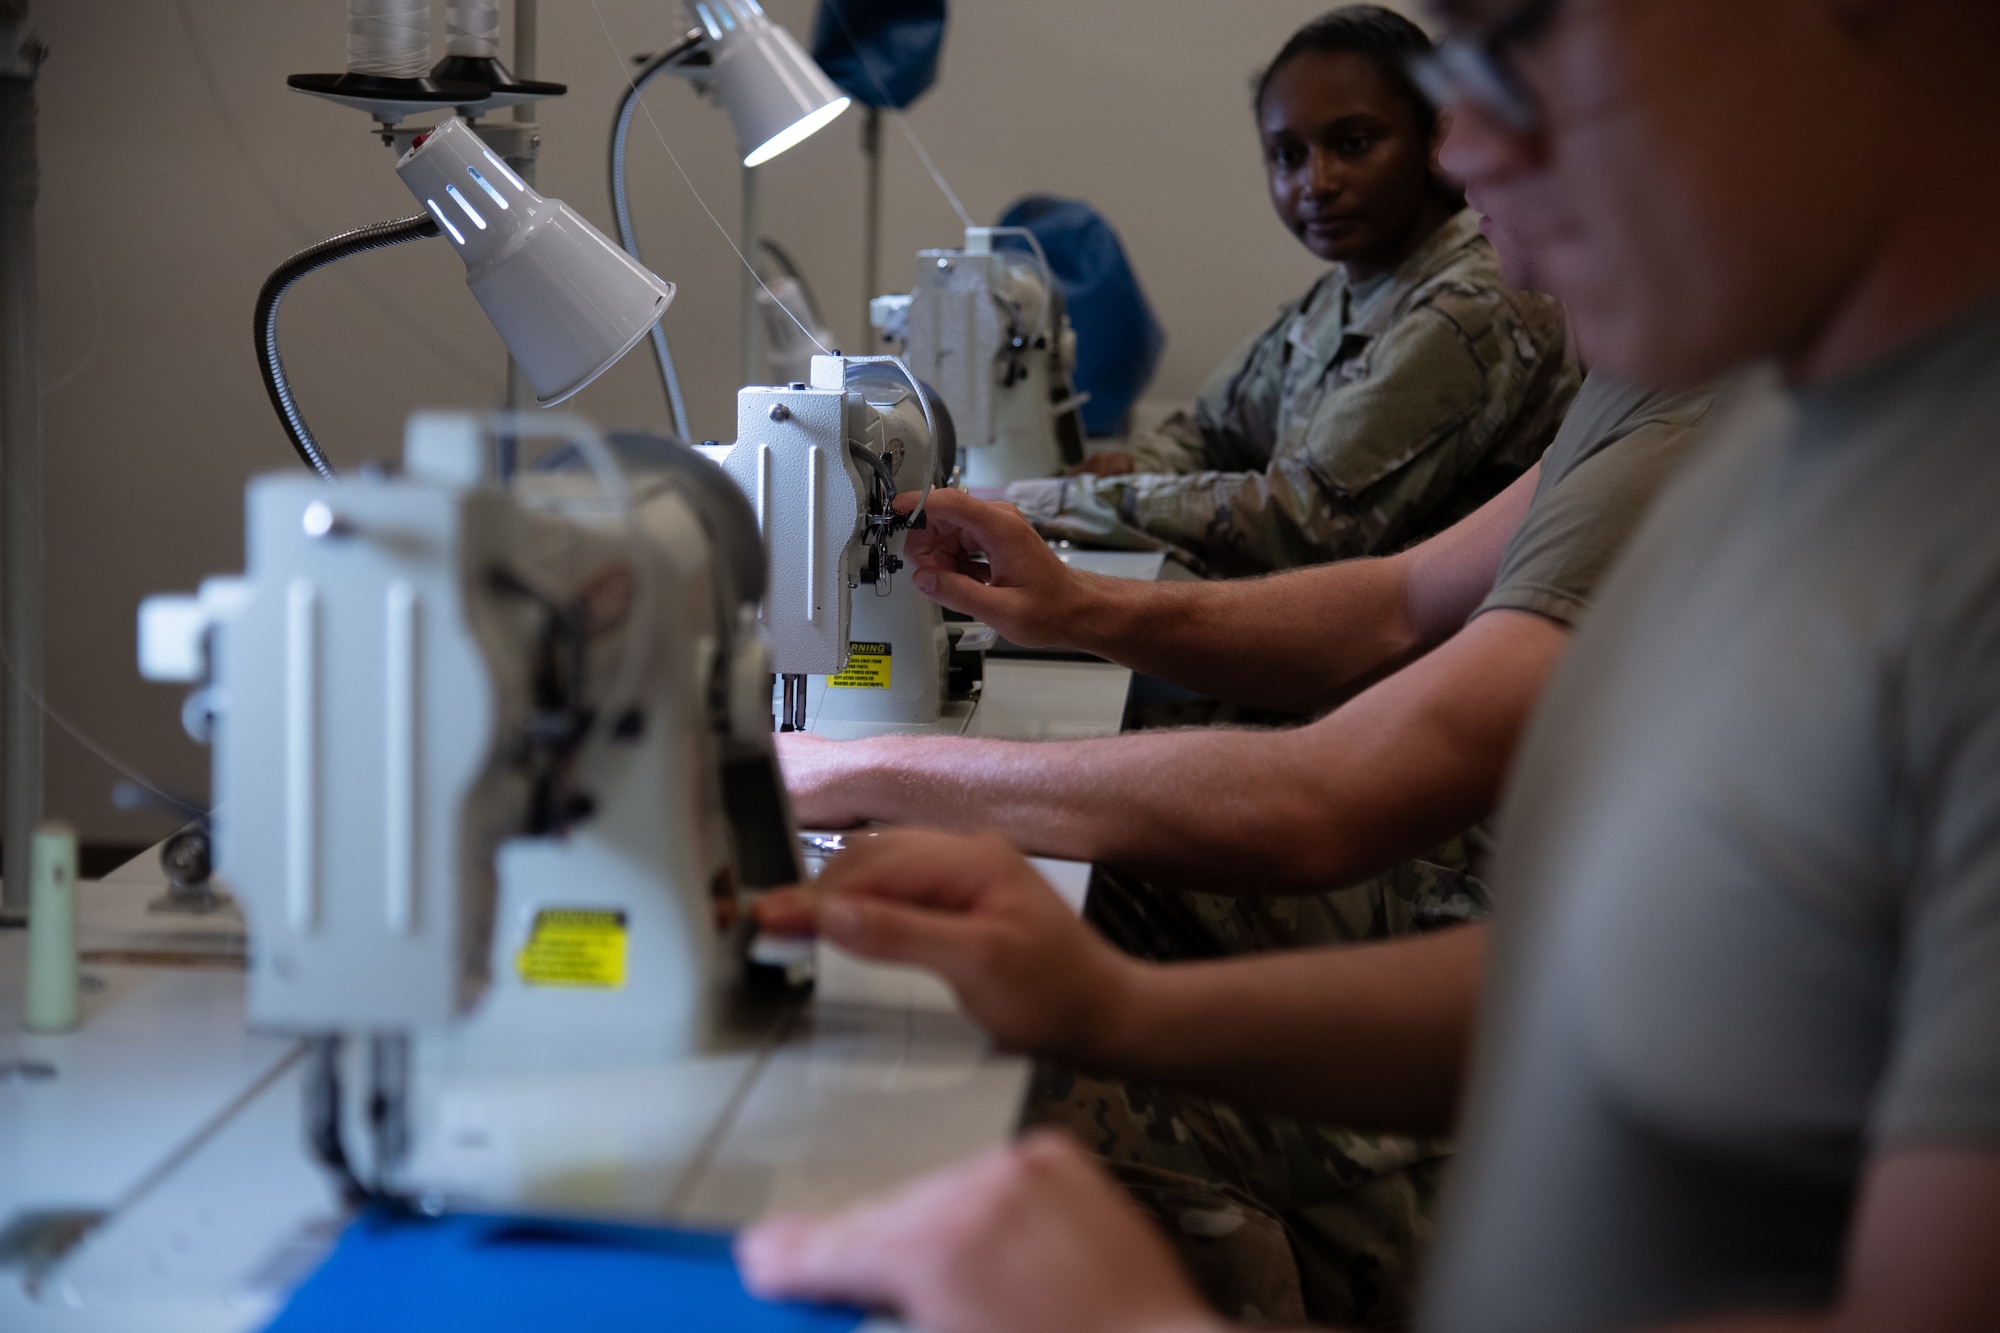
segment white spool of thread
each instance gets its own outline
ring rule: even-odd
[[[428,0],[348,0],[348,72],[384,78],[420,78],[428,74],[430,66],[430,17]]]
[[[464,56],[478,58],[499,58],[500,14],[498,0],[447,0],[446,9],[446,56]]]

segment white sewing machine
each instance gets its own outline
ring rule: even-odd
[[[952,414],[963,461],[959,483],[974,488],[998,487],[1015,480],[1054,475],[1082,459],[1081,398],[1072,391],[1075,340],[1053,272],[1027,228],[967,227],[963,249],[920,250],[912,291],[873,299],[870,319],[884,343],[897,347],[915,374],[938,391]],[[996,236],[1024,235],[1034,248],[1035,264],[993,247]]]
[[[748,506],[720,471],[690,452],[655,469],[630,469],[587,427],[558,423],[588,469],[496,475],[494,434],[550,434],[549,421],[434,414],[412,418],[402,473],[326,481],[296,474],[260,478],[249,486],[245,575],[208,580],[196,597],[152,597],[141,610],[142,670],[149,678],[198,683],[184,716],[214,747],[218,874],[243,902],[250,925],[249,1021],[316,1039],[308,1121],[317,1156],[352,1186],[449,1197],[451,1153],[466,1135],[450,1121],[452,1088],[485,1076],[657,1066],[702,1054],[740,967],[730,928],[737,890],[797,880],[797,845],[770,741],[769,665],[754,625],[765,569]]]
[[[740,391],[737,443],[711,451],[749,498],[768,551],[771,584],[758,620],[783,692],[777,704],[783,730],[807,730],[838,738],[886,732],[963,732],[973,714],[979,654],[993,636],[985,628],[947,625],[938,606],[910,586],[903,554],[909,524],[922,524],[921,512],[900,515],[891,504],[901,494],[918,493],[921,499],[950,478],[956,453],[953,415],[894,357],[813,357],[810,383]]]

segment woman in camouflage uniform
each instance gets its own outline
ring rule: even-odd
[[[1180,412],[1122,453],[1095,456],[1096,474],[1019,485],[1008,492],[1044,533],[1122,546],[1169,546],[1199,570],[1228,577],[1397,550],[1458,521],[1534,463],[1568,411],[1580,378],[1557,306],[1509,286],[1475,215],[1433,168],[1442,128],[1401,71],[1408,54],[1430,44],[1409,21],[1372,5],[1334,10],[1293,35],[1258,81],[1255,101],[1276,210],[1301,243],[1336,266],[1210,377],[1192,416]],[[1069,1129],[1172,1234],[1210,1299],[1239,1319],[1392,1329],[1406,1327],[1451,1145],[1439,1139],[1380,1134],[1236,1108],[1219,1100],[1040,1063],[1027,1121]],[[1485,915],[1477,829],[1385,874],[1335,892],[1267,900],[1162,889],[1107,865],[1095,868],[1088,909],[1093,925],[1127,952],[1156,961],[1185,961],[1409,935]]]
[[[1579,382],[1559,308],[1548,299],[1516,291],[1504,281],[1475,215],[1434,163],[1441,133],[1435,113],[1407,79],[1403,62],[1430,42],[1410,21],[1374,5],[1355,5],[1331,12],[1296,32],[1257,81],[1254,102],[1273,203],[1288,231],[1333,268],[1211,375],[1192,413],[1177,413],[1121,451],[1097,454],[1077,477],[1015,483],[1006,494],[1049,536],[1123,548],[1172,549],[1197,570],[1230,577],[1391,551],[1448,526],[1495,494],[1536,460],[1562,418]]]

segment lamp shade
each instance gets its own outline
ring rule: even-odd
[[[851,99],[840,91],[786,30],[769,20],[755,0],[692,0],[688,8],[710,39],[714,84],[744,155],[743,164],[750,168],[772,159],[833,121],[850,105]]]
[[[470,289],[545,407],[561,402],[584,388],[637,344],[664,313],[675,293],[674,285],[654,275],[561,201],[544,198],[526,184],[458,117],[417,139],[397,165],[398,175],[432,215],[466,263]]]

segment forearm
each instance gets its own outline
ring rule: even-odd
[[[1327,708],[1457,632],[1490,589],[1506,545],[1532,501],[1540,475],[1539,464],[1473,515],[1407,552],[1386,558],[1346,560],[1263,577],[1216,583],[1153,583],[1075,576],[1080,605],[1063,623],[1071,645],[1217,697],[1305,713]]]
[[[1374,944],[1176,965],[1132,965],[1102,1021],[1059,1056],[1108,1074],[1208,1093],[1235,1103],[1363,1128],[1408,1132],[1445,1132],[1453,1123],[1474,1027],[1486,951],[1486,927],[1468,926]]]
[[[1218,770],[1235,775],[1223,784],[1238,791],[1256,775],[1255,752],[1264,733],[1204,730],[1144,733],[1086,741],[1021,742],[980,739],[890,736],[815,745],[804,752],[810,761],[829,754],[838,771],[806,777],[806,761],[785,760],[801,820],[809,825],[843,826],[867,821],[964,831],[995,830],[1027,852],[1074,860],[1130,863],[1130,855],[1163,837],[1169,839],[1168,859],[1186,852],[1201,860],[1196,875],[1227,861],[1229,848],[1203,845],[1222,836],[1227,822],[1200,818]]]
[[[1423,647],[1407,616],[1407,559],[1360,560],[1229,582],[1154,582],[1079,575],[1084,608],[1067,623],[1067,645],[1212,696],[1250,705],[1306,713],[1326,708],[1409,660]]]
[[[1164,886],[1250,894],[1300,893],[1336,887],[1408,858],[1484,814],[1489,784],[1474,784],[1471,806],[1450,797],[1348,819],[1312,769],[1319,747],[1299,733],[1196,728],[1074,742],[1026,742],[895,736],[814,745],[800,761],[786,748],[787,776],[799,818],[807,827],[840,827],[872,822],[969,832],[992,829],[1029,854],[1115,865]],[[821,756],[835,768],[807,770]]]
[[[1435,845],[1492,811],[1519,736],[1568,640],[1564,626],[1518,611],[1479,617],[1445,645],[1308,726],[1278,731],[1207,729],[1128,737],[1097,744],[1089,764],[1053,758],[1042,781],[1067,810],[1036,812],[1037,819],[1077,821],[1072,853],[1124,868],[1161,884],[1244,895],[1328,891],[1380,872]],[[1037,824],[1025,821],[1007,832],[1033,846]]]
[[[902,737],[781,748],[800,817],[808,823],[847,824],[869,821],[998,831],[1030,853],[1112,864],[1163,885],[1246,894],[1302,893],[1337,888],[1406,860],[1485,815],[1493,806],[1516,740],[1567,640],[1564,628],[1536,616],[1502,611],[1481,617],[1444,647],[1310,726],[1278,731],[1211,728],[1143,733],[1079,742],[1024,742]]]

